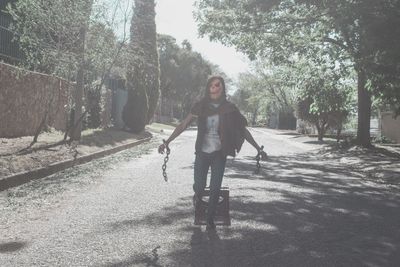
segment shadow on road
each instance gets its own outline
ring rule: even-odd
[[[353,153],[335,153],[319,154],[309,153],[275,157],[271,157],[263,165],[261,174],[253,175],[254,161],[248,158],[227,163],[226,183],[236,184],[237,192],[231,192],[230,202],[232,221],[232,227],[218,228],[215,237],[208,236],[200,227],[188,226],[187,222],[192,220],[193,212],[190,205],[191,197],[179,199],[176,204],[143,218],[116,222],[109,227],[116,231],[128,227],[136,227],[150,225],[155,228],[173,224],[174,236],[191,236],[185,244],[177,243],[175,249],[160,257],[179,266],[396,266],[400,261],[400,197],[397,189],[378,183],[366,175],[365,168],[385,168],[398,161],[393,158]],[[166,265],[161,262],[146,266]],[[127,262],[134,264],[135,260],[128,258]],[[106,266],[126,266],[124,262],[119,265]]]
[[[158,251],[160,248],[160,246],[156,246],[152,251],[150,256],[148,255],[140,255],[134,256],[123,261],[119,262],[106,264],[101,266],[108,267],[116,267],[135,266],[139,266],[156,267],[160,267],[164,266],[158,263],[159,260]]]
[[[20,250],[26,246],[26,242],[9,242],[5,243],[0,243],[0,253],[5,253],[14,252]]]

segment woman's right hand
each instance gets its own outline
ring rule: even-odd
[[[167,144],[165,143],[161,144],[158,148],[158,152],[161,154],[163,154],[166,148],[167,148]]]

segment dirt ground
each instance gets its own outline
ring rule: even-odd
[[[26,149],[33,140],[33,136],[28,136],[16,138],[0,138],[0,179],[5,177],[32,170],[48,166],[54,163],[75,158],[81,156],[133,142],[164,130],[173,130],[172,126],[154,123],[146,127],[146,131],[143,135],[138,135],[112,128],[106,129],[94,129],[83,131],[81,141],[70,144],[58,144],[63,138],[63,133],[56,131],[45,132],[40,135],[37,142],[31,148]],[[324,152],[341,159],[343,163],[350,160],[357,166],[365,171],[365,176],[391,183],[393,182],[397,184],[400,182],[400,144],[382,145],[377,144],[373,150],[354,147],[349,149],[339,150],[333,148]],[[325,154],[322,150],[320,154]]]
[[[62,132],[55,131],[45,132],[39,135],[38,142],[28,149],[27,148],[33,140],[33,136],[28,136],[16,138],[0,138],[0,179],[14,174],[44,167],[56,162],[67,160],[125,144],[150,136],[148,132],[141,135],[137,135],[127,132],[111,128],[109,129],[94,129],[83,131],[81,142],[74,142],[70,144],[58,144],[64,137]]]

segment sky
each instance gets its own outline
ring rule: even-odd
[[[220,66],[221,69],[231,78],[235,79],[239,73],[249,70],[248,61],[244,55],[235,51],[235,49],[231,47],[226,47],[219,43],[214,42],[210,42],[207,36],[203,38],[199,38],[198,35],[196,23],[193,16],[194,6],[193,8],[194,0],[156,0],[156,25],[158,33],[171,35],[176,38],[178,44],[180,45],[183,40],[187,39],[192,45],[193,50],[202,54],[202,56],[211,62]]]

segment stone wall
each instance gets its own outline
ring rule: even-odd
[[[7,138],[33,135],[40,124],[45,113],[48,109],[50,110],[47,121],[47,125],[53,127],[58,130],[65,131],[67,116],[68,99],[71,91],[69,83],[66,81],[57,77],[23,70],[7,64],[0,63],[0,137],[7,137]]]

